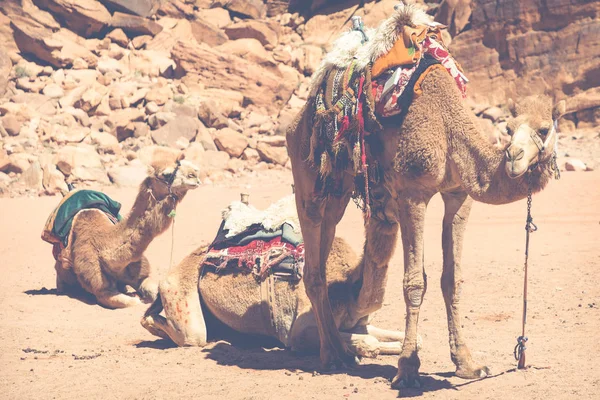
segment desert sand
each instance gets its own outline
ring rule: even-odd
[[[231,344],[218,338],[205,348],[179,348],[150,334],[138,323],[147,306],[119,310],[110,310],[56,293],[51,246],[39,238],[46,218],[59,201],[59,197],[0,198],[0,246],[2,279],[0,285],[0,397],[4,399],[117,399],[207,398],[242,399],[394,399],[400,394],[389,387],[389,380],[396,373],[396,356],[363,359],[356,369],[326,372],[320,370],[317,355],[298,355],[276,347],[268,348],[238,339]],[[521,328],[522,294],[526,201],[500,206],[475,204],[467,231],[463,256],[464,284],[461,304],[467,339],[475,359],[491,367],[492,376],[483,380],[467,381],[454,377],[448,348],[445,312],[439,282],[441,271],[441,220],[444,208],[438,195],[431,201],[427,217],[425,242],[428,288],[418,325],[425,344],[420,354],[423,389],[405,389],[399,396],[448,399],[577,399],[597,398],[600,388],[600,202],[600,172],[568,173],[533,198],[533,217],[540,230],[531,236],[527,359],[530,369],[517,371],[512,352]],[[177,212],[175,228],[174,263],[201,244],[212,240],[220,222],[220,211],[242,191],[250,192],[250,203],[262,208],[290,192],[291,173],[269,170],[260,176],[240,178],[229,184],[205,186],[187,195]],[[385,305],[373,316],[377,327],[404,330],[404,305],[402,293],[402,249],[399,245],[391,263]],[[363,242],[363,222],[359,210],[351,203],[337,232],[359,252]],[[169,267],[171,236],[170,230],[152,243],[147,254],[164,276]],[[136,190],[109,188],[107,193],[122,203],[126,213],[133,202]]]

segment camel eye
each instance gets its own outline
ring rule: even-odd
[[[513,131],[511,127],[507,126],[506,129],[506,131],[507,135],[512,136],[514,132]]]
[[[549,130],[547,127],[542,127],[544,128],[540,128],[539,133],[542,136],[546,136],[548,134]]]

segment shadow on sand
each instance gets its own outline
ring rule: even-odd
[[[63,296],[79,300],[89,305],[96,305],[97,302],[94,296],[84,291],[73,291],[66,293],[60,293],[55,289],[47,289],[45,286],[40,289],[32,289],[24,291],[25,294],[35,296],[46,295]]]

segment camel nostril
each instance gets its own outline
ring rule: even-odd
[[[515,148],[511,146],[506,151],[506,156],[507,160],[512,162],[520,160],[524,157],[524,150],[521,148],[515,149]]]

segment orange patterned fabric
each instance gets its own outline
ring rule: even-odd
[[[418,44],[422,42],[427,34],[429,27],[425,26],[418,26],[415,28],[404,26],[403,31],[400,37],[395,43],[390,51],[385,55],[376,60],[372,69],[372,77],[376,78],[384,72],[392,68],[404,65],[414,65],[421,57],[421,53]]]

